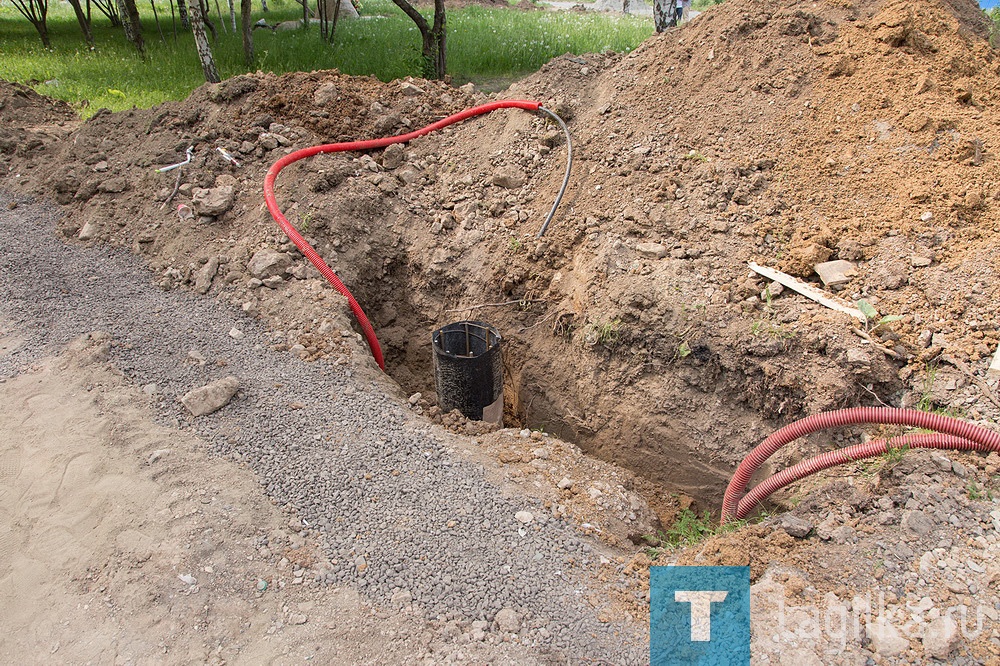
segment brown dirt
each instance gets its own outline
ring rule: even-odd
[[[777,2],[731,0],[684,27],[653,38],[627,57],[609,54],[557,58],[503,96],[537,98],[569,120],[577,154],[570,190],[547,237],[534,237],[561,181],[564,156],[560,138],[545,121],[521,112],[500,112],[411,143],[402,167],[383,169],[381,156],[323,156],[288,168],[279,182],[279,202],[351,288],[371,316],[403,393],[432,394],[429,330],[466,316],[490,320],[506,337],[510,420],[548,430],[640,475],[649,498],[680,494],[715,509],[732,466],[768,432],[791,417],[854,404],[906,403],[931,392],[940,406],[960,406],[969,416],[996,418],[998,411],[960,380],[935,389],[934,361],[945,351],[981,371],[1000,339],[995,326],[1000,195],[996,154],[1000,66],[972,1]],[[274,290],[253,283],[245,266],[261,246],[292,250],[260,204],[263,173],[285,148],[269,148],[261,133],[281,134],[294,147],[403,132],[485,99],[478,94],[418,80],[424,94],[408,97],[398,83],[318,72],[242,77],[196,90],[187,101],[116,114],[99,113],[75,129],[64,108],[12,86],[0,88],[5,109],[25,98],[36,114],[12,147],[0,146],[9,173],[5,185],[52,197],[69,208],[61,229],[70,238],[91,222],[95,240],[128,246],[147,257],[165,289],[190,284],[210,257],[226,257],[208,292],[258,314],[282,334],[279,344],[311,357],[347,354],[339,331],[349,325],[344,304],[299,261],[297,276]],[[759,295],[767,283],[747,272],[748,259],[812,279],[812,264],[832,257],[856,261],[859,275],[840,292],[850,300],[864,296],[883,313],[905,316],[876,334],[906,360],[897,362],[852,333],[849,320],[789,293],[764,304]],[[190,201],[191,188],[228,184],[238,189],[234,207],[212,219],[179,220],[174,207]],[[179,194],[165,207],[178,173],[156,174],[153,168],[179,161],[190,144],[196,160],[182,171]],[[512,166],[524,172],[526,186],[509,190],[493,184],[494,174]],[[785,462],[837,440],[819,438],[775,461]],[[635,247],[649,241],[663,245],[667,257],[650,259]],[[238,170],[221,159],[214,148],[223,146],[243,161]],[[336,86],[335,100],[317,101],[324,84]],[[932,259],[929,267],[913,267],[910,256]]]

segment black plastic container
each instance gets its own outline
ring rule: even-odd
[[[483,322],[473,321],[460,321],[445,326],[433,332],[432,337],[434,358],[435,381],[439,405],[444,414],[456,408],[469,419],[502,423],[503,403],[502,337],[495,328]]]

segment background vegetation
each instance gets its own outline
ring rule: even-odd
[[[52,0],[48,23],[53,48],[45,50],[34,28],[9,5],[0,1],[0,78],[28,84],[47,95],[69,101],[86,117],[102,107],[118,110],[184,98],[204,81],[190,31],[172,27],[169,4],[156,2],[164,38],[160,39],[150,6],[140,6],[148,52],[145,60],[138,55],[119,28],[113,28],[107,19],[95,12],[92,25],[96,49],[89,50],[68,3]],[[456,84],[472,81],[487,88],[501,88],[513,80],[535,70],[550,59],[561,54],[632,50],[653,33],[653,19],[600,13],[531,11],[473,6],[448,10],[448,73]],[[286,31],[254,30],[257,70],[277,73],[335,68],[352,75],[372,75],[386,81],[420,73],[420,37],[415,25],[389,0],[363,0],[360,19],[339,21],[334,45],[324,44],[316,27]],[[213,12],[219,35],[212,47],[223,78],[246,72],[239,33],[226,32]],[[290,0],[272,0],[270,13],[263,13],[256,2],[253,20],[263,19],[271,24],[301,19],[301,7]]]

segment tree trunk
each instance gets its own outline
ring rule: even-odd
[[[234,34],[238,31],[236,20],[236,16],[234,0],[228,0],[228,1],[232,31]]]
[[[304,29],[308,29],[309,25],[309,12],[308,0],[302,0],[301,3],[303,8],[303,12],[302,25]]]
[[[392,0],[396,5],[413,20],[421,34],[422,42],[423,77],[430,79],[440,79],[444,77],[446,70],[446,22],[444,0],[435,0],[435,10],[433,27],[427,23],[426,19],[406,0]]]
[[[199,59],[202,66],[206,81],[212,83],[219,83],[221,79],[205,32],[202,11],[199,0],[189,0],[189,14],[191,27],[194,37]]]
[[[265,13],[269,12],[269,9],[267,5],[267,1],[265,0],[261,0],[262,11]]]
[[[213,42],[217,41],[217,32],[213,22],[210,20],[210,7],[207,0],[199,0],[199,4],[201,20],[205,28],[207,28]]]
[[[330,30],[329,37],[329,41],[331,44],[334,42],[334,38],[339,19],[339,15],[341,7],[341,0],[337,0],[334,11],[333,21]]]
[[[177,7],[181,28],[186,30],[191,28],[187,7],[185,0],[178,0]]]
[[[221,25],[224,32],[228,32],[228,28],[221,12],[220,3],[219,5],[219,0],[215,0],[215,5],[218,19]]]
[[[252,5],[251,0],[241,0],[241,13],[242,35],[245,66],[252,71],[255,59],[252,31]]]
[[[674,15],[674,2],[671,0],[654,0],[653,5],[654,25],[657,33],[663,32],[672,25],[672,19]]]
[[[90,26],[89,21],[79,0],[69,0],[77,19],[84,37],[87,43],[91,47],[95,46]]]
[[[126,37],[136,48],[141,55],[145,56],[145,48],[138,11],[134,0],[118,0],[119,12]]]
[[[174,42],[178,41],[177,40],[177,28],[175,8],[174,4],[174,0],[169,0],[169,2],[171,13],[171,23],[173,35]]]
[[[45,48],[51,48],[51,44],[47,30],[47,20],[48,0],[12,0],[15,7],[36,29]]]
[[[158,17],[158,12],[156,8],[154,0],[149,0],[154,14],[154,19],[156,27],[162,43],[165,43],[165,39]]]
[[[326,41],[328,34],[327,0],[317,0],[317,9],[320,31],[321,40]]]

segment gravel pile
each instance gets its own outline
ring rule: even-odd
[[[326,559],[312,569],[295,572],[305,585],[352,584],[379,604],[418,609],[474,641],[515,641],[556,657],[603,659],[618,663],[640,663],[647,660],[645,628],[607,622],[585,599],[592,591],[587,569],[600,563],[599,546],[580,537],[573,526],[532,500],[505,496],[484,478],[484,470],[453,453],[451,435],[414,416],[369,375],[331,361],[308,363],[270,349],[268,333],[240,310],[186,293],[161,291],[152,285],[152,274],[129,253],[101,246],[85,249],[64,244],[53,236],[55,213],[45,207],[0,195],[0,316],[26,343],[0,360],[0,379],[19,373],[81,333],[103,329],[112,335],[111,362],[133,382],[144,387],[166,421],[192,429],[221,453],[252,466],[269,495],[290,510],[294,529],[315,533],[326,546]],[[239,390],[227,406],[208,416],[192,417],[178,400],[188,391],[229,376],[239,379]]]

